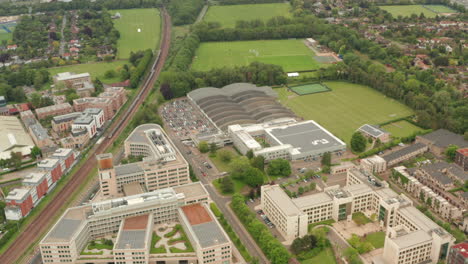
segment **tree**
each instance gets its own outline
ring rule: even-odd
[[[251,150],[247,151],[246,155],[248,159],[252,159],[254,156],[253,152],[254,151]]]
[[[316,189],[316,183],[315,182],[311,182],[309,186],[310,190],[312,191]]]
[[[321,162],[322,165],[330,166],[331,164],[331,153],[329,152],[325,152],[322,157]]]
[[[218,151],[217,150],[217,155],[221,161],[225,163],[229,163],[231,160],[233,156],[232,152],[226,149],[222,149]]]
[[[169,100],[173,98],[174,96],[173,92],[172,92],[170,84],[166,83],[162,83],[160,87],[160,91],[164,98],[164,99]]]
[[[213,142],[209,144],[209,150],[211,154],[216,154],[217,147],[216,143]]]
[[[326,183],[328,180],[328,176],[322,176],[322,180]]]
[[[445,154],[448,160],[452,162],[455,160],[456,152],[458,150],[458,146],[454,145],[450,145],[446,148],[445,153]]]
[[[112,69],[110,69],[106,71],[104,75],[105,78],[108,79],[113,78],[117,76],[117,72],[114,70]]]
[[[271,161],[267,169],[267,173],[271,176],[276,177],[286,177],[290,175],[291,173],[291,167],[289,161],[282,159],[276,159]]]
[[[253,167],[250,167],[246,169],[243,176],[243,181],[248,185],[252,187],[254,187],[262,185],[264,181],[264,176],[262,172],[258,169]]]
[[[258,156],[256,156],[251,159],[251,165],[256,168],[257,168],[263,172],[264,170],[264,166],[265,164],[264,157],[260,155]]]
[[[219,180],[220,182],[221,189],[223,193],[232,193],[234,190],[234,184],[230,176],[225,176],[227,177],[224,177]]]
[[[33,157],[34,159],[38,159],[37,158],[42,156],[42,153],[40,148],[36,146],[35,145],[32,149],[31,147],[31,157]]]
[[[19,169],[21,167],[22,161],[22,156],[21,152],[11,152],[10,163],[15,169]]]
[[[208,143],[205,141],[201,141],[200,143],[199,141],[198,148],[201,153],[207,153],[210,149]]]
[[[233,179],[237,179],[242,180],[246,169],[250,167],[251,167],[249,160],[245,157],[242,156],[232,160],[229,165],[230,169],[230,174]]]
[[[364,136],[359,132],[355,132],[352,136],[351,141],[351,149],[355,152],[363,152],[366,148],[366,144],[367,142]]]

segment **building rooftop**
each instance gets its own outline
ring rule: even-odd
[[[31,125],[29,128],[30,130],[38,140],[44,140],[48,138],[49,138],[48,132],[39,122],[35,122],[37,123]]]
[[[192,183],[186,184],[173,187],[172,187],[177,194],[184,194],[185,198],[190,199],[188,198],[193,198],[203,196],[208,196],[208,192],[207,191],[201,182],[194,182]]]
[[[292,199],[292,201],[299,209],[304,210],[305,208],[309,208],[318,205],[326,203],[332,202],[333,199],[326,193],[325,192],[321,192],[319,193],[313,194]]]
[[[427,242],[432,241],[432,237],[426,232],[422,230],[416,230],[418,231],[410,232],[411,233],[402,232],[402,234],[392,239],[399,247],[400,249],[414,246],[423,243]]]
[[[17,117],[13,116],[0,116],[0,134],[2,135],[0,138],[0,152],[7,151],[11,150],[16,147],[29,147],[33,148],[34,144],[31,138],[24,129],[20,121]],[[28,153],[22,153],[25,155],[30,154],[30,149]]]
[[[83,114],[90,115],[98,115],[103,112],[103,110],[99,108],[86,108],[83,112]]]
[[[144,169],[138,164],[140,163],[128,163],[130,164],[126,164],[115,166],[115,171],[117,176],[122,175],[132,174],[137,173],[144,173]]]
[[[191,204],[193,205],[189,205],[182,207],[182,210],[191,225],[196,225],[204,223],[213,221],[213,220],[209,214],[204,208],[202,205],[198,204]]]
[[[67,157],[74,151],[71,149],[63,148],[59,148],[56,150],[55,151],[52,156],[55,157]]]
[[[38,168],[53,168],[57,165],[59,161],[58,159],[54,159],[48,158],[49,159],[45,159],[38,162],[37,165]]]
[[[45,107],[35,109],[35,110],[37,114],[48,113],[52,111],[56,111],[66,109],[70,109],[73,107],[68,103],[61,103],[63,104],[58,104]]]
[[[10,190],[10,191],[5,199],[8,200],[21,201],[28,197],[30,193],[30,189],[28,188],[16,188],[12,190]]]
[[[91,214],[91,206],[87,205],[88,206],[82,206],[69,208],[44,238],[42,242],[48,243],[61,242],[65,242],[70,241],[75,234],[82,228],[84,227],[86,220],[87,216]]]
[[[114,249],[144,249],[148,247],[147,242],[149,233],[147,229],[151,227],[149,223],[151,223],[150,217],[149,215],[142,215],[140,216],[132,217],[124,219],[120,230],[117,239]]]
[[[468,148],[461,148],[457,150],[457,152],[466,157],[468,156]]]
[[[302,213],[302,211],[295,205],[287,194],[282,190],[280,186],[276,185],[274,185],[264,191],[264,195],[268,195],[270,197],[272,202],[276,203],[278,208],[281,208],[286,215],[291,216],[298,215]]]
[[[366,124],[365,124],[358,129],[358,130],[364,133],[376,138],[379,137],[387,132],[383,130],[382,129],[372,125]]]
[[[466,260],[468,257],[468,242],[463,242],[452,246],[452,249],[457,250],[457,252],[463,256]]]
[[[131,182],[133,183],[123,184],[122,186],[125,196],[129,196],[139,194],[144,193],[144,189],[143,188],[139,182]]]
[[[343,190],[348,192],[353,196],[357,196],[368,193],[373,192],[373,189],[368,185],[364,183],[360,183],[362,184],[356,184],[350,185],[343,187]]]
[[[418,143],[408,146],[396,151],[382,157],[387,163],[406,155],[414,152],[427,147],[427,146],[421,143]]]
[[[412,222],[418,227],[426,232],[437,229],[440,229],[440,227],[416,208],[412,206],[406,206],[408,207],[401,208],[399,209],[399,213],[400,213],[406,217],[407,219],[411,219]]]
[[[82,115],[82,113],[80,112],[72,112],[74,113],[63,114],[65,115],[54,116],[52,119],[53,122],[57,124],[70,121],[73,120]]]
[[[82,125],[90,125],[94,120],[95,119],[91,116],[87,115],[82,115],[78,117],[77,117],[74,122],[73,124]]]
[[[299,152],[321,151],[334,146],[346,146],[346,144],[315,122],[310,120],[306,121],[274,128],[267,128],[265,131],[276,141],[278,145],[289,144],[293,146],[293,148]]]
[[[57,81],[64,81],[72,79],[79,78],[90,77],[90,74],[88,73],[83,73],[77,74],[70,72],[64,72],[62,73],[58,73],[55,77]]]
[[[41,183],[46,175],[45,173],[41,172],[33,172],[24,177],[23,182],[23,184],[28,184],[35,185]]]
[[[439,129],[435,131],[428,134],[419,136],[420,137],[430,141],[433,142],[434,145],[438,147],[445,148],[449,146],[450,145],[455,145],[459,147],[460,148],[464,148],[468,147],[468,141],[464,140],[463,135],[459,135],[444,129]]]
[[[449,174],[453,175],[462,181],[468,180],[468,173],[463,171],[463,170],[454,164],[450,164],[444,161],[441,161],[430,164],[423,165],[420,169],[427,173],[433,178],[439,182],[444,185],[453,183],[453,180],[447,175]]]

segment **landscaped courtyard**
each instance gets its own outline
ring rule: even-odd
[[[169,223],[165,224],[156,225],[154,231],[152,235],[152,241],[150,250],[151,254],[161,254],[170,252],[171,253],[178,253],[195,252],[188,238],[180,224],[173,223]]]

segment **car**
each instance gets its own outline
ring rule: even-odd
[[[254,202],[253,199],[249,199],[249,200],[252,204]]]
[[[262,210],[258,210],[257,213],[258,214],[262,214],[264,212]]]

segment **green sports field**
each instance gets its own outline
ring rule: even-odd
[[[398,137],[404,137],[409,136],[418,131],[424,130],[423,129],[408,122],[404,120],[395,122],[382,126],[383,127],[381,128],[391,133],[391,136]]]
[[[114,20],[114,25],[120,34],[120,38],[117,44],[118,52],[117,57],[120,59],[124,59],[129,58],[130,52],[149,49],[155,50],[160,38],[161,26],[160,16],[158,9],[135,9],[115,10],[109,11],[113,15],[117,12],[121,14],[121,18]],[[137,32],[139,28],[141,32]]]
[[[414,14],[418,15],[419,16],[422,12],[423,13],[425,17],[433,18],[438,14],[426,8],[421,5],[392,5],[390,6],[378,6],[382,9],[387,11],[392,14],[393,17],[403,16],[404,17],[408,17]]]
[[[238,5],[216,6],[210,6],[203,20],[207,22],[217,22],[221,23],[222,27],[235,27],[236,21],[242,20],[247,21],[258,19],[265,21],[273,17],[278,16],[290,17],[291,15],[289,11],[290,7],[289,3],[274,3],[272,4],[260,4]]]
[[[240,66],[247,65],[254,61],[282,66],[284,70],[288,72],[293,71],[309,70],[318,69],[321,65],[312,57],[316,54],[306,47],[302,40],[260,40],[256,41],[213,42],[202,43],[196,52],[194,60],[191,68],[198,71],[206,71],[214,68],[225,67]]]
[[[48,70],[52,76],[58,73],[67,72],[82,73],[89,72],[92,78],[98,78],[104,83],[108,83],[120,82],[119,77],[108,79],[104,78],[105,72],[109,70],[116,70],[118,73],[118,69],[126,63],[130,63],[127,61],[114,61],[109,63],[105,62],[94,63],[80,64],[64,66],[62,67],[48,68]]]
[[[333,91],[300,96],[283,88],[277,89],[281,103],[288,107],[299,116],[307,120],[311,119],[316,121],[348,144],[354,131],[364,124],[377,124],[414,114],[412,110],[404,105],[366,86],[342,82],[324,82]]]
[[[307,84],[292,86],[288,87],[291,88],[289,89],[300,95],[304,95],[309,94],[323,92],[329,91],[329,89],[325,86],[319,83],[309,83],[311,84]]]
[[[424,5],[424,7],[437,13],[458,13],[458,11],[451,8],[447,6],[441,5]]]

